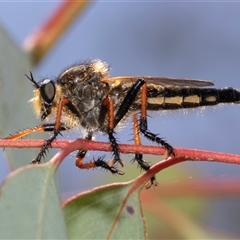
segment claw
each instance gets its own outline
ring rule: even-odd
[[[108,164],[111,168],[114,164],[118,162],[119,164],[120,162],[121,167],[124,167],[124,164],[122,160],[115,161],[117,160],[113,159],[109,161]]]
[[[32,160],[30,164],[37,164],[35,163],[41,164],[42,162],[41,161],[37,161],[35,158],[34,160]]]
[[[169,148],[171,149],[166,149],[166,152],[165,150],[163,157],[164,155],[165,160],[166,159],[170,158],[168,157],[172,158],[170,157],[175,157],[175,154],[173,148]]]
[[[126,173],[123,171],[115,168],[117,174],[120,175],[124,175]]]
[[[145,188],[148,189],[152,187],[153,186],[157,187],[158,185],[158,183],[156,179],[154,178],[156,177],[152,177],[152,178],[148,180],[149,181],[145,184]]]
[[[123,171],[118,169],[113,166],[115,164],[114,160],[111,160],[107,163],[110,168],[110,171],[114,174],[124,175],[126,173]]]

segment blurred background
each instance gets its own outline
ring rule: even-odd
[[[188,3],[168,2],[98,2],[90,3],[83,12],[69,28],[46,56],[32,71],[36,79],[44,77],[54,77],[67,67],[82,60],[92,58],[98,58],[110,64],[112,76],[125,75],[145,75],[214,80],[216,88],[229,87],[240,89],[240,3],[206,3],[194,2]],[[240,154],[239,106],[233,105],[225,105],[203,109],[154,114],[150,113],[149,128],[164,137],[175,147],[202,149],[230,153]],[[186,208],[191,208],[198,212],[193,220],[209,228],[233,234],[240,235],[240,197],[218,196],[220,197],[194,197],[187,200],[181,199],[185,203],[191,202]],[[17,45],[21,46],[26,37],[45,21],[58,6],[59,2],[15,3],[6,3],[0,2],[0,23]],[[75,167],[74,153],[60,166],[57,177],[60,191],[63,196],[89,189],[104,183],[129,180],[140,174],[135,164],[129,163],[133,156],[124,156],[126,165],[124,178],[108,176],[106,172],[97,170],[81,171]],[[205,162],[188,162],[173,167],[157,175],[161,190],[165,181],[176,186],[181,181],[194,181],[200,179],[206,179],[212,182],[228,180],[240,176],[240,166]],[[26,114],[32,113],[31,106],[25,101],[25,110],[18,117],[22,125],[14,124],[4,136],[23,128],[30,127]],[[124,130],[117,134],[120,143],[131,143],[132,136],[130,132],[132,126],[129,122]],[[5,156],[2,155],[1,180],[5,178],[8,172],[8,166],[5,162]],[[74,139],[81,136],[79,132],[72,132],[64,134],[64,139]],[[88,153],[87,159],[96,158],[104,153]],[[147,160],[153,163],[159,159],[155,157],[147,156]],[[26,99],[30,99],[32,94],[30,87],[26,92]],[[99,134],[97,140],[107,141],[107,137]],[[32,126],[38,125],[40,120],[33,118]],[[18,79],[9,79],[13,88]],[[157,237],[156,230],[152,229],[152,238]],[[143,144],[152,144],[147,141],[143,140]],[[165,235],[171,238],[175,235]],[[24,79],[23,75],[18,77]]]

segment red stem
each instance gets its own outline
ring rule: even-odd
[[[176,148],[175,153],[179,160],[179,157],[184,158],[184,160],[201,161],[208,161],[212,162],[214,161],[218,162],[236,164],[240,164],[240,155],[230,154],[200,150],[192,149],[184,149]],[[73,141],[59,140],[52,142],[52,148],[63,148],[67,147],[67,151],[72,151],[80,149],[87,150],[107,151],[111,151],[111,148],[109,144],[110,143],[92,141],[80,139]],[[157,155],[164,155],[165,149],[161,147],[155,146],[151,146],[128,144],[119,144],[120,151],[123,153],[139,153]],[[2,139],[0,142],[0,147],[5,148],[40,148],[45,140],[8,140]]]
[[[26,38],[23,44],[23,48],[28,52],[34,64],[37,64],[50,49],[74,20],[85,7],[89,1],[85,0],[86,1],[78,1],[66,0],[61,3],[58,7],[44,23],[35,31]]]

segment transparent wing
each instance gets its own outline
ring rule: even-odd
[[[197,87],[201,87],[212,86],[214,85],[213,81],[209,81],[196,79],[173,78],[165,77],[161,77],[141,76],[118,76],[120,77],[115,77],[105,78],[102,80],[103,82],[116,83],[116,85],[125,83],[127,84],[135,82],[139,79],[141,78],[145,80],[147,84],[166,85],[184,86]]]

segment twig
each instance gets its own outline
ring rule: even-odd
[[[236,164],[240,164],[240,155],[215,152],[193,149],[189,149],[175,148],[175,153],[178,158],[184,158],[185,160],[198,161],[205,161],[227,163]],[[67,147],[68,151],[72,151],[81,149],[83,150],[106,151],[111,151],[111,147],[110,147],[109,143],[103,142],[91,141],[82,139],[78,139],[74,141],[58,140],[53,142],[51,148],[63,148]],[[157,146],[151,146],[128,144],[119,144],[120,153],[121,152],[126,154],[131,153],[137,153],[157,155],[164,155],[165,149],[161,147]],[[45,140],[27,140],[23,139],[19,140],[8,140],[2,139],[0,142],[0,147],[5,148],[40,148]]]

